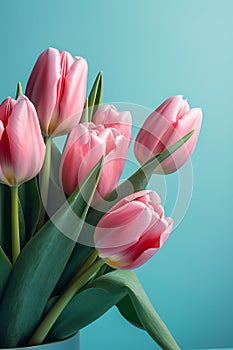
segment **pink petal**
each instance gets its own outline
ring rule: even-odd
[[[98,249],[107,248],[110,255],[110,251],[115,248],[127,245],[138,240],[142,232],[146,230],[151,221],[152,217],[152,211],[139,202],[134,202],[126,205],[116,211],[106,214],[99,222],[94,235],[95,244]]]
[[[7,125],[6,130],[8,136],[12,165],[17,182],[20,183],[27,181],[38,174],[43,164],[45,151],[45,145],[43,141],[36,111],[32,103],[24,96],[20,96],[17,101],[13,109]]]
[[[173,124],[175,122],[190,109],[187,101],[183,99],[182,95],[177,95],[169,98],[160,105],[156,110],[156,112],[166,118],[169,122]]]
[[[121,134],[124,135],[125,139],[129,141],[130,143],[131,138],[132,118],[130,112],[126,111],[122,112],[120,112],[112,105],[101,105],[103,106],[99,106],[95,114],[94,113],[93,121],[96,125],[103,124],[106,128],[110,127],[111,128],[115,128],[120,131]]]
[[[70,117],[76,117],[76,122],[79,122],[84,105],[86,97],[87,73],[88,69],[86,60],[80,57],[74,59],[74,61],[67,74],[64,81],[64,89],[62,98],[60,104],[60,118],[63,120]]]
[[[176,128],[173,133],[169,139],[167,146],[168,147],[176,142],[183,137],[192,130],[195,130],[195,132],[187,142],[162,163],[160,167],[156,168],[155,172],[160,173],[171,173],[175,171],[181,167],[189,158],[193,152],[197,141],[201,125],[202,117],[202,113],[201,109],[197,108],[193,108],[188,111],[177,123]]]
[[[47,135],[49,127],[49,123],[54,111],[57,99],[57,84],[59,80],[60,76],[60,56],[59,51],[53,48],[49,48],[40,55],[36,63],[28,81],[26,89],[26,94],[36,107],[37,112],[39,116],[41,126],[43,133]]]

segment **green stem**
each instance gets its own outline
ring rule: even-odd
[[[18,206],[18,188],[16,185],[15,187],[11,187],[11,231],[12,251],[12,258],[13,264],[14,264],[17,258],[20,253],[20,242],[19,225]]]
[[[28,346],[41,344],[44,340],[52,327],[66,306],[77,292],[86,284],[89,280],[105,263],[102,259],[99,258],[78,278],[74,278],[68,286],[64,292],[59,298],[52,308],[51,308],[34,333],[27,344]]]
[[[49,187],[50,172],[51,164],[51,154],[52,138],[48,137],[45,137],[46,149],[45,158],[42,171],[42,177],[40,189],[43,206],[42,204],[41,208],[40,217],[38,227],[38,229],[42,227],[44,223],[45,219],[46,208],[47,204]]]

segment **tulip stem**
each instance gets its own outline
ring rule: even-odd
[[[52,138],[48,137],[45,137],[46,150],[44,164],[43,163],[42,176],[40,189],[42,202],[43,204],[41,207],[40,217],[38,227],[39,230],[44,224],[46,211],[48,197],[49,187],[50,172],[51,164],[51,154]]]
[[[38,345],[42,343],[51,329],[54,324],[64,309],[77,292],[87,283],[90,279],[105,263],[100,257],[80,276],[72,279],[71,283],[67,287],[64,292],[59,298],[46,315],[30,339],[27,345],[29,346],[34,345]]]
[[[17,258],[20,253],[20,240],[19,225],[18,206],[18,188],[19,187],[15,186],[11,188],[11,231],[12,251],[12,260],[13,264],[14,264]]]

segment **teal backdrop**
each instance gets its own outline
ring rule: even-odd
[[[229,0],[117,0],[80,1],[74,0],[32,0],[10,1],[2,0],[0,4],[0,35],[1,39],[0,90],[1,101],[8,95],[14,96],[18,79],[25,85],[30,72],[38,55],[49,46],[70,51],[74,54],[86,57],[89,65],[89,87],[99,69],[103,71],[105,87],[104,100],[130,102],[154,108],[166,98],[175,94],[184,94],[192,106],[202,106],[204,117],[202,131],[192,160],[194,171],[194,186],[191,204],[184,219],[162,250],[137,272],[153,304],[183,349],[222,347],[233,346],[233,272],[232,187],[233,79],[233,1]],[[157,348],[147,334],[134,328],[123,319],[115,308],[81,332],[81,350],[102,349],[120,349],[148,350]]]

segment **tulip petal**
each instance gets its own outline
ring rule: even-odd
[[[86,95],[87,73],[88,68],[86,60],[80,57],[75,58],[73,63],[66,75],[64,82],[64,89],[62,98],[60,104],[60,122],[65,119],[71,117],[76,118],[76,123],[78,123],[81,117],[82,111],[84,106]],[[73,130],[71,127],[69,131]]]
[[[152,191],[145,190],[126,197],[109,210],[100,220],[95,230],[94,237],[95,246],[100,256],[105,260],[107,264],[115,268],[122,269],[131,269],[139,266],[145,262],[161,248],[168,238],[172,230],[173,220],[170,218],[165,218],[163,207],[160,204],[160,199],[158,195]]]
[[[57,98],[57,83],[60,77],[60,56],[59,51],[53,48],[49,48],[40,55],[34,67],[27,84],[26,90],[26,94],[35,106],[40,119],[40,122],[43,133],[46,135],[48,134],[50,119],[53,113],[56,104]]]
[[[189,158],[193,152],[197,141],[200,130],[202,119],[202,113],[201,109],[197,108],[193,108],[188,111],[178,122],[176,128],[171,136],[168,141],[167,146],[168,147],[174,143],[185,135],[191,130],[195,130],[195,132],[191,138],[181,147],[176,151],[168,158],[163,162],[161,164],[156,170],[156,172],[167,173],[171,173],[175,171],[181,167]]]
[[[82,124],[77,125],[75,129],[74,128],[69,137],[64,151],[62,156],[60,168],[60,180],[62,184],[64,192],[69,195],[73,192],[78,185],[90,171],[93,167],[100,159],[105,153],[105,145],[99,138],[94,135],[90,135],[88,127],[88,122],[86,125]],[[92,147],[89,145],[92,144]]]
[[[13,170],[18,183],[24,182],[36,176],[42,167],[45,153],[45,145],[43,141],[37,116],[36,111],[34,107],[27,97],[22,95],[18,98],[8,122],[6,129],[9,141],[9,145]]]
[[[120,209],[106,214],[103,218],[99,223],[96,229],[95,234],[95,246],[101,251],[101,249],[107,249],[109,254],[111,255],[110,250],[120,247],[122,251],[122,246],[134,243],[136,241],[140,238],[141,232],[145,231],[150,223],[152,218],[152,211],[140,202],[134,202],[132,206],[132,203],[124,206]],[[101,257],[103,253],[107,253],[102,250]]]
[[[131,138],[132,118],[130,112],[126,111],[120,112],[112,105],[102,105],[104,106],[99,106],[93,117],[93,122],[97,125],[101,124],[105,126],[107,128],[114,128],[120,131],[121,134],[124,135],[125,139],[129,141],[130,143]]]
[[[189,106],[187,100],[183,100],[183,96],[181,95],[177,95],[169,98],[162,103],[156,110],[157,113],[161,116],[165,117],[169,122],[173,124],[189,110]]]
[[[120,135],[115,138],[114,142],[114,146],[110,152],[106,155],[103,168],[98,186],[97,187],[97,192],[99,195],[98,201],[104,198],[115,188],[116,188],[120,179],[124,166],[128,149],[128,143],[122,135]]]
[[[141,164],[143,164],[155,155],[162,153],[165,149],[167,143],[171,136],[174,131],[174,127],[171,121],[166,118],[155,111],[146,119],[143,125],[138,134],[135,141],[134,149],[136,157]]]
[[[153,255],[157,253],[169,237],[172,229],[173,221],[171,218],[167,218],[166,229],[161,235],[160,240],[158,238],[153,240],[153,234],[152,237],[152,241],[144,239],[143,244],[141,241],[141,254],[138,246],[136,247],[131,246],[131,251],[132,255],[128,254],[125,252],[109,258],[108,264],[113,267],[123,269],[133,269],[137,268],[147,262]],[[135,251],[137,253],[134,257]],[[130,252],[128,248],[128,253]],[[116,261],[113,260],[116,259]]]

